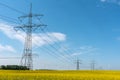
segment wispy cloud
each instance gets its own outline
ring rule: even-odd
[[[100,0],[101,2],[112,3],[120,5],[120,0]]]
[[[20,30],[17,34],[16,31],[12,28],[14,27],[10,25],[2,22],[1,24],[0,22],[0,31],[4,33],[5,35],[11,39],[16,39],[22,42],[24,42],[24,38],[25,34],[24,32],[20,32]],[[19,35],[19,33],[20,33],[20,34]]]
[[[61,33],[56,32],[53,32],[49,33],[45,33],[33,34],[33,44],[40,46],[41,46],[45,45],[50,44],[61,41],[65,41],[66,39],[66,35]]]
[[[70,46],[69,45],[64,43],[65,44],[60,44],[60,46],[58,50],[59,52],[64,53],[69,50],[71,51],[73,50],[70,50]]]
[[[99,0],[102,2],[106,2],[106,0]]]
[[[120,37],[117,37],[117,40],[120,41]]]
[[[68,53],[61,57],[66,58],[67,58],[79,56],[85,54],[95,54],[97,51],[99,49],[92,46],[82,46],[78,49],[76,50],[72,50],[67,46],[65,49],[64,46],[61,47],[64,47],[59,50],[62,50],[63,53],[67,53],[64,51],[67,51],[68,52],[69,50],[69,55]]]
[[[56,32],[47,32],[49,33],[45,33],[33,34],[33,39],[32,37],[33,41],[33,46],[38,45],[36,46],[41,46],[46,45],[50,43],[51,44],[55,42],[61,41],[65,41],[66,39],[66,35],[62,33]],[[24,43],[25,39],[25,32],[21,31],[16,32],[13,28],[14,27],[9,24],[2,22],[0,24],[0,31],[4,33],[5,35],[11,39],[14,39],[19,41],[23,43]]]
[[[92,53],[96,51],[98,48],[97,48],[90,46],[83,46],[79,48],[80,49],[71,55],[72,56],[78,56],[82,54]]]
[[[4,46],[0,44],[0,52],[16,52],[14,48],[12,46],[8,45],[6,45]]]

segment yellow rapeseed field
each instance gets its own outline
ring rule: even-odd
[[[39,71],[23,71],[15,70],[17,71],[7,70],[0,70],[0,80],[120,80],[120,71],[86,71],[88,70],[84,71],[49,71],[45,70],[47,71],[41,71],[43,70]]]

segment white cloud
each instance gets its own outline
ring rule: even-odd
[[[14,27],[5,23],[0,23],[0,31],[1,31],[8,37],[12,39],[16,39],[22,42],[24,42],[24,37],[25,33],[24,32],[20,32],[20,30],[17,34],[16,31],[12,28]]]
[[[50,33],[45,33],[47,34],[41,33],[37,34],[33,34],[33,44],[35,44],[39,46],[46,45],[49,43],[50,44],[55,43],[53,42],[64,41],[66,40],[66,35],[62,34],[63,33],[52,32]]]
[[[56,38],[60,41],[64,41],[66,39],[66,35],[59,33],[54,33],[56,32],[52,33],[49,35],[54,37],[52,38]],[[49,34],[49,33],[48,32],[48,34]]]
[[[100,0],[101,2],[105,2],[107,0]]]
[[[32,37],[33,41],[32,39],[33,43],[33,46],[38,45],[36,46],[41,46],[54,43],[55,42],[61,41],[65,41],[66,39],[66,35],[58,32],[53,32],[49,33],[50,32],[46,33],[33,34],[33,39]],[[17,32],[12,28],[14,27],[6,23],[2,22],[1,24],[0,22],[0,31],[2,31],[5,35],[11,39],[19,40],[20,42],[24,43],[25,39],[25,33],[23,31],[19,31]]]
[[[120,5],[120,0],[100,0],[101,2],[112,3],[119,5]]]
[[[4,46],[0,44],[0,52],[5,52],[3,51],[8,52],[15,52],[15,50],[12,46],[6,45]]]

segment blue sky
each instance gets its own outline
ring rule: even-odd
[[[31,1],[33,5],[33,13],[41,14],[45,14],[44,15],[41,20],[43,23],[48,25],[47,28],[51,31],[46,34],[49,34],[51,38],[47,37],[45,33],[41,33],[41,30],[39,34],[53,46],[57,49],[57,51],[53,48],[46,42],[40,38],[39,38],[38,34],[33,33],[33,53],[37,54],[40,56],[38,57],[34,56],[34,69],[40,69],[44,68],[51,69],[75,69],[76,64],[75,63],[76,58],[78,58],[82,61],[81,68],[82,69],[90,69],[90,64],[93,59],[96,63],[96,69],[98,69],[102,67],[104,69],[120,69],[119,60],[120,60],[119,55],[120,57],[120,27],[119,29],[120,21],[120,0],[14,0],[13,2],[10,0],[1,0],[0,3],[4,3],[5,4],[22,12],[27,13],[29,12],[30,4]],[[13,29],[13,27],[18,25],[19,19],[18,21],[7,19],[3,17],[0,16],[0,53],[1,53],[0,57],[21,57],[23,50],[25,33],[23,31],[15,32]],[[17,17],[24,15],[22,14],[17,12],[8,8],[8,7],[3,6],[0,4],[0,15],[2,15],[17,19]],[[5,64],[19,64],[20,60],[21,59],[0,59],[1,61],[0,65]],[[55,55],[56,57],[52,56],[51,54]],[[60,45],[56,45],[56,43],[58,44]],[[18,22],[16,23],[13,22]],[[56,40],[54,39],[57,38]]]

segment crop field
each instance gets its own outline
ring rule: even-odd
[[[120,80],[120,71],[41,71],[43,70],[39,71],[21,71],[15,70],[17,71],[5,70],[0,70],[0,80]]]

